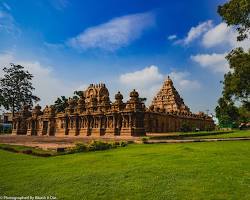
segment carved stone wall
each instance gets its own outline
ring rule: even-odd
[[[53,106],[46,106],[42,112],[41,108],[38,104],[31,112],[26,105],[26,107],[13,118],[13,134],[19,134],[47,136],[101,136],[105,135],[110,136],[118,135],[123,136],[141,136],[148,132],[164,132],[179,131],[184,123],[190,124],[190,126],[197,128],[201,130],[214,128],[214,124],[213,119],[202,113],[198,114],[191,113],[189,109],[184,103],[180,96],[174,87],[172,81],[169,77],[164,83],[162,88],[153,101],[152,105],[147,109],[141,100],[137,91],[133,90],[130,94],[130,98],[127,102],[123,102],[123,96],[119,91],[115,96],[115,100],[112,104],[109,97],[109,91],[104,84],[91,84],[83,94],[84,94],[79,100],[71,99],[68,100],[68,106],[64,112],[56,113]]]

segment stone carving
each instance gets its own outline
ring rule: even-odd
[[[83,96],[77,100],[69,98],[67,107],[64,112],[56,113],[53,106],[46,106],[42,112],[39,105],[35,106],[31,113],[28,106],[24,106],[23,110],[13,118],[13,134],[39,135],[62,136],[99,136],[106,135],[137,136],[145,135],[146,132],[161,132],[180,131],[182,123],[188,123],[201,130],[214,128],[214,123],[212,118],[202,113],[195,114],[190,112],[190,109],[185,105],[183,100],[174,87],[172,80],[168,77],[163,86],[154,99],[151,106],[147,108],[139,97],[139,93],[134,89],[130,94],[130,98],[125,104],[123,101],[123,96],[119,91],[115,96],[115,100],[112,104],[109,97],[109,92],[104,83],[98,84],[92,84],[83,92]]]
[[[168,112],[173,112],[177,111],[178,112],[182,112],[189,113],[190,111],[190,109],[185,105],[183,100],[173,85],[173,83],[169,76],[168,77],[162,87],[155,97],[152,102],[152,106],[156,108],[164,109]]]

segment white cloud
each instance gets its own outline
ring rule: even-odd
[[[250,39],[247,39],[241,42],[237,42],[237,37],[238,33],[237,32],[233,27],[229,26],[228,27],[226,23],[221,23],[217,25],[213,27],[212,27],[204,33],[201,40],[202,44],[205,48],[212,48],[216,50],[216,47],[218,50],[218,47],[223,48],[225,53],[221,53],[201,54],[193,55],[192,54],[191,59],[200,65],[201,67],[209,69],[214,72],[217,73],[225,73],[229,71],[229,66],[228,62],[225,58],[228,52],[232,49],[238,47],[242,47],[246,50],[250,48]]]
[[[141,85],[151,85],[151,84],[162,80],[163,78],[163,76],[159,71],[157,66],[152,65],[150,66],[145,68],[141,70],[129,73],[122,74],[120,77],[120,79],[121,83],[132,86],[137,87]]]
[[[158,67],[154,65],[150,65],[152,66],[146,67],[144,69],[129,73],[122,74],[119,78],[120,83],[123,88],[127,89],[127,92],[133,90],[131,89],[136,88],[141,96],[147,98],[147,105],[149,105],[159,89],[161,88],[165,77],[168,75],[160,73]],[[170,76],[174,82],[174,84],[178,90],[184,91],[188,91],[192,90],[199,89],[201,86],[199,82],[195,80],[189,80],[188,77],[190,74],[187,72],[172,72],[171,71]]]
[[[15,23],[15,21],[11,14],[0,9],[0,32],[3,31],[7,33],[15,34],[20,32],[20,31],[17,27]]]
[[[14,18],[11,14],[11,12],[10,14],[11,8],[7,3],[3,2],[2,1],[2,6],[0,2],[0,32],[1,32],[14,35],[15,37],[19,35],[21,31],[18,26]]]
[[[241,46],[242,47],[247,50],[250,46],[250,39],[247,39],[241,42],[239,42],[237,41],[237,37],[238,33],[237,32],[233,27],[229,26],[228,27],[226,23],[221,23],[212,28],[204,34],[202,39],[202,43],[204,46],[204,47],[208,48],[220,46],[228,46],[228,48],[233,48]]]
[[[208,20],[208,21],[203,22],[194,27],[191,27],[191,28],[188,33],[186,37],[184,39],[180,40],[179,40],[175,43],[180,43],[186,45],[190,43],[199,37],[205,32],[209,30],[212,26],[212,20]]]
[[[199,64],[201,67],[209,69],[215,72],[225,73],[229,71],[229,66],[227,61],[225,58],[227,54],[228,53],[220,54],[212,53],[214,54],[199,54],[191,56],[191,59]]]
[[[4,8],[10,11],[11,9],[11,7],[5,2],[4,2],[1,4],[5,7]]]
[[[191,90],[200,89],[201,88],[201,84],[196,80],[189,80],[188,78],[190,75],[190,73],[186,72],[176,72],[174,71],[169,74],[169,75],[175,84],[177,89],[178,88],[181,91],[187,90]]]
[[[80,86],[75,87],[73,91],[83,91],[87,89],[89,85],[85,84],[81,84]]]
[[[129,45],[133,41],[137,39],[141,36],[142,32],[154,25],[154,17],[152,13],[141,13],[137,14],[128,15],[116,18],[115,18],[105,23],[92,27],[88,28],[81,33],[77,36],[71,39],[66,43],[72,47],[85,50],[86,49],[97,48],[112,51],[116,50],[120,48]]]
[[[69,0],[51,0],[49,1],[54,8],[58,10],[63,10],[68,7],[69,3],[70,4]]]
[[[235,34],[232,29],[229,28],[226,24],[227,23],[221,23],[211,29],[203,35],[202,42],[205,47],[212,47],[216,46],[220,44],[227,44],[232,45],[233,41],[233,39],[231,39],[235,37]]]
[[[76,89],[80,89],[79,87],[80,83],[74,83],[71,85],[67,84],[62,80],[54,75],[53,68],[43,66],[40,62],[36,61],[32,61],[22,60],[16,59],[14,55],[11,53],[2,53],[4,54],[0,54],[0,76],[4,75],[3,74],[2,68],[6,66],[9,66],[9,63],[12,63],[19,64],[25,67],[25,69],[29,71],[30,73],[34,75],[32,82],[35,89],[34,93],[41,98],[41,105],[50,104],[51,104],[55,101],[57,97],[59,97],[63,95],[68,96],[72,95],[74,90]],[[82,83],[81,85],[85,87],[82,90],[86,87]]]
[[[177,35],[169,35],[168,38],[168,40],[173,40],[177,38]]]
[[[153,65],[149,66],[144,68],[144,69],[120,75],[119,80],[121,84],[121,87],[125,90],[127,94],[134,89],[136,89],[141,97],[146,97],[147,99],[147,104],[148,106],[151,102],[151,101],[156,94],[156,93],[160,88],[164,78],[164,75],[160,73],[158,67]]]

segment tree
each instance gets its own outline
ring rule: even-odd
[[[233,123],[238,122],[239,116],[239,111],[237,107],[236,107],[232,101],[225,100],[223,97],[218,100],[218,105],[215,110],[217,118],[218,118],[219,122],[220,125],[225,126],[231,126]]]
[[[68,100],[69,98],[64,97],[66,96],[61,96],[59,99],[58,97],[56,101],[55,101],[53,106],[55,107],[56,112],[64,112],[66,108],[68,105]],[[74,91],[74,96],[72,98],[75,100],[77,100],[83,96],[83,91]]]
[[[53,106],[54,106],[56,112],[64,112],[66,108],[68,105],[68,100],[65,96],[61,96],[59,99],[58,97],[54,104]]]
[[[232,122],[241,121],[250,119],[244,116],[249,116],[250,108],[249,93],[250,95],[250,49],[247,53],[241,48],[236,48],[229,53],[226,58],[229,63],[230,71],[224,75],[223,88],[222,96],[219,100],[216,109],[216,116],[219,120],[220,124]],[[237,40],[242,41],[249,37],[250,31],[250,0],[230,0],[230,1],[218,7],[218,12],[221,16],[228,26],[233,26],[237,28],[238,34]],[[240,104],[240,107],[236,107],[235,104]]]
[[[239,123],[249,122],[250,120],[250,113],[246,108],[245,106],[242,106],[238,108],[239,112]]]
[[[35,96],[32,92],[33,92],[34,88],[31,81],[32,81],[33,75],[29,73],[30,72],[24,70],[24,67],[20,65],[10,64],[10,67],[7,67],[3,68],[4,74],[3,78],[0,78],[0,104],[7,110],[11,110],[13,116],[16,111],[20,111],[21,109],[24,105],[28,105],[33,106],[33,102],[36,102],[40,100],[39,97]]]
[[[140,97],[139,100],[144,103],[146,102],[147,98],[143,97]]]
[[[82,97],[83,97],[83,91],[74,91],[74,94],[73,99],[77,100]]]
[[[218,7],[218,12],[224,21],[230,26],[232,25],[237,27],[237,32],[238,30],[239,36],[236,38],[240,41],[241,41],[247,38],[250,30],[250,19],[249,15],[250,11],[250,1],[248,0],[231,0],[223,5]]]
[[[2,95],[2,90],[0,88],[0,109],[2,105],[3,107],[4,101],[4,99]]]
[[[238,101],[240,101],[250,112],[250,105],[249,100],[250,102],[250,95],[249,97],[250,91],[250,49],[248,52],[244,52],[242,48],[237,48],[227,55],[227,60],[228,60],[231,71],[224,75],[224,80],[223,82],[224,86],[223,91],[223,95],[226,99],[230,100],[231,99]]]

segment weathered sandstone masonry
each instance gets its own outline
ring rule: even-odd
[[[130,98],[127,102],[123,102],[123,96],[119,91],[115,96],[115,100],[112,104],[109,97],[109,91],[104,84],[91,84],[84,93],[84,95],[78,100],[68,99],[68,106],[64,112],[56,113],[53,106],[46,106],[42,112],[39,105],[35,106],[31,112],[29,106],[25,106],[21,112],[17,113],[13,120],[13,130],[12,134],[17,135],[29,135],[68,136],[103,136],[101,135],[112,136],[116,135],[125,136],[141,136],[148,132],[167,132],[180,131],[183,124],[187,124],[193,128],[197,128],[201,130],[210,129],[214,129],[214,123],[212,118],[202,113],[195,114],[190,112],[190,109],[186,106],[178,93],[174,87],[172,81],[169,77],[164,83],[162,88],[154,99],[151,106],[147,108],[139,96],[138,92],[134,90],[130,93]]]

